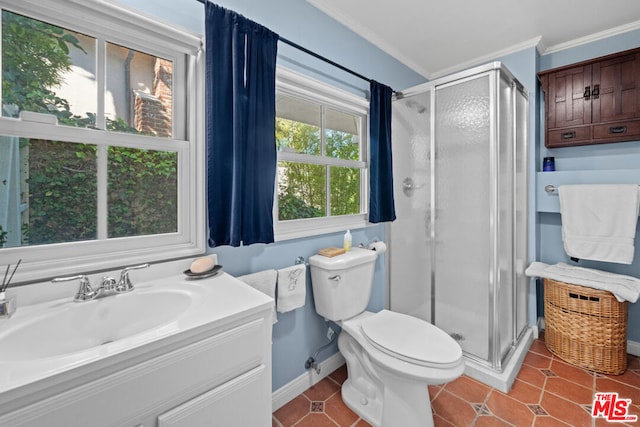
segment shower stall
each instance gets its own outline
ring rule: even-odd
[[[397,220],[389,225],[388,241],[390,245],[388,308],[427,320],[450,334],[462,347],[467,363],[466,373],[490,385],[506,391],[511,385],[532,339],[532,330],[527,324],[527,279],[524,274],[527,263],[529,94],[501,63],[492,63],[403,91],[393,103],[393,153],[394,185]]]

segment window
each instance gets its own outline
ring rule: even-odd
[[[203,147],[196,127],[202,110],[201,87],[202,66],[197,55],[201,39],[147,19],[122,8],[104,3],[54,0],[2,0],[2,112],[0,121],[0,255],[11,262],[22,259],[20,281],[84,272],[204,253],[203,179]]]
[[[286,70],[279,70],[277,78],[276,113],[276,141],[278,153],[278,162],[276,190],[277,194],[274,213],[276,239],[279,240],[366,226],[367,142],[368,100],[341,91]]]

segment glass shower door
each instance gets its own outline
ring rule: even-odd
[[[394,284],[389,288],[389,305],[392,310],[411,315],[431,322],[430,304],[431,298],[430,273],[431,269],[431,248],[429,239],[430,169],[429,153],[431,132],[430,90],[394,101],[393,106],[393,158],[395,203],[397,219],[389,225],[390,261],[390,283]]]
[[[464,351],[484,360],[490,360],[489,339],[491,284],[494,279],[491,264],[494,245],[491,238],[493,223],[495,191],[491,183],[492,167],[491,124],[492,105],[490,99],[492,85],[491,74],[484,73],[467,79],[436,87],[435,138],[432,144],[435,187],[432,202],[431,230],[434,247],[435,324],[456,338]]]

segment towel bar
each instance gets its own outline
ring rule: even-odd
[[[544,188],[545,192],[549,193],[553,193],[553,192],[557,191],[557,187],[554,185],[546,185]]]

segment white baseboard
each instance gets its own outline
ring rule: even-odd
[[[320,369],[320,375],[313,369],[309,369],[303,374],[272,393],[272,412],[274,412],[299,395],[310,387],[317,383],[344,364],[346,359],[338,352],[319,363]]]

